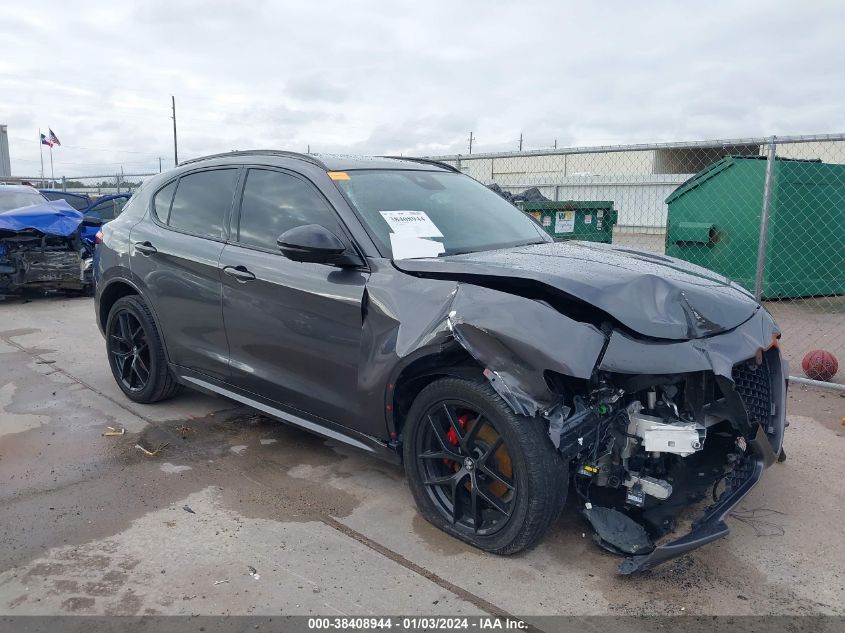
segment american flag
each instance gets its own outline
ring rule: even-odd
[[[55,145],[61,146],[61,144],[58,138],[52,130],[48,128],[48,139],[50,146]]]

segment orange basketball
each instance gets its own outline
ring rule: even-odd
[[[806,375],[812,379],[822,381],[828,381],[838,372],[838,362],[835,356],[829,352],[822,350],[812,350],[804,358],[802,362],[802,367]]]

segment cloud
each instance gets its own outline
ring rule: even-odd
[[[93,0],[80,7],[54,0],[43,4],[41,13],[62,28],[49,29],[25,7],[7,11],[0,23],[0,38],[9,54],[0,59],[0,122],[9,124],[13,172],[33,176],[40,168],[37,129],[52,126],[65,145],[53,151],[57,174],[158,170],[158,156],[172,164],[171,95],[176,95],[180,158],[251,147],[338,152],[426,154],[465,152],[470,129],[475,133],[475,150],[515,150],[521,132],[525,148],[568,145],[660,141],[811,132],[836,132],[845,128],[845,71],[841,64],[845,49],[840,32],[845,10],[841,3],[802,2],[740,3],[716,0],[705,5],[686,3],[568,3],[555,0],[390,2],[379,1],[302,3],[181,1],[177,2],[114,3]]]

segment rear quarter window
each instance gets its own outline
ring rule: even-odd
[[[176,181],[173,181],[157,192],[154,197],[153,209],[157,219],[165,225],[168,221],[171,203],[173,198],[173,194],[176,188]]]
[[[218,239],[222,237],[226,212],[231,205],[238,174],[238,169],[217,169],[185,175],[179,179],[171,205],[167,223],[172,228],[197,235]]]

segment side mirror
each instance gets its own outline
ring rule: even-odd
[[[292,261],[329,264],[341,266],[354,266],[362,264],[357,256],[348,256],[346,245],[333,233],[324,227],[316,224],[310,224],[289,229],[278,238],[277,243],[283,255]]]

